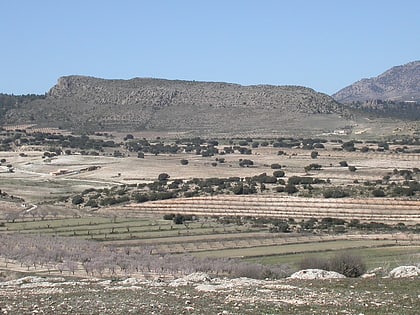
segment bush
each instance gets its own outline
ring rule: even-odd
[[[72,204],[77,205],[82,204],[84,201],[83,197],[81,195],[77,195],[73,197],[72,200]]]
[[[360,256],[355,255],[348,253],[339,253],[329,259],[320,258],[314,257],[306,257],[302,259],[299,265],[301,269],[320,269],[330,271],[334,271],[342,274],[347,277],[358,277],[365,273],[367,269],[365,264]]]
[[[272,165],[271,163],[271,169],[281,169],[281,165],[277,163],[273,163]]]
[[[278,170],[273,172],[273,176],[277,178],[283,177],[285,176],[285,172],[281,170]]]
[[[329,270],[330,266],[330,265],[327,259],[323,258],[315,257],[304,257],[299,263],[299,268],[302,269],[314,269]]]
[[[286,185],[284,190],[289,194],[293,194],[297,192],[298,192],[298,190],[295,185],[291,184],[288,184]]]
[[[367,269],[365,264],[360,256],[355,255],[348,253],[339,253],[330,259],[330,270],[335,271],[344,275],[347,277],[358,277],[365,273]]]
[[[347,161],[340,161],[339,163],[341,167],[348,167],[348,165]]]
[[[182,164],[180,165],[188,165],[189,161],[186,159],[181,159],[180,163]]]
[[[349,171],[352,172],[354,172],[358,169],[354,166],[348,166]]]
[[[311,153],[311,157],[312,159],[316,159],[318,157],[319,153],[316,151],[312,151]]]
[[[247,166],[246,167],[254,165],[254,162],[252,160],[248,159],[240,159],[239,162],[239,166],[243,167]]]
[[[276,192],[280,192],[278,193],[283,192],[285,191],[285,187],[283,186],[278,186],[274,188]]]
[[[161,181],[165,181],[169,179],[171,177],[166,173],[161,173],[160,175],[159,173],[158,180]]]
[[[87,206],[94,208],[97,208],[98,206],[98,205],[97,201],[93,199],[89,199],[87,203],[84,205]]]
[[[372,192],[373,196],[376,197],[385,197],[385,192],[381,189],[374,189]]]
[[[314,179],[311,177],[307,177],[293,176],[288,179],[288,184],[294,185],[301,184],[314,184]]]
[[[175,214],[165,214],[163,217],[164,220],[173,220],[175,216]]]
[[[324,198],[342,198],[350,196],[348,195],[350,194],[342,189],[338,188],[332,188],[324,191],[323,194]]]

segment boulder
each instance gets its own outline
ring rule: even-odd
[[[420,276],[420,268],[419,268],[416,266],[399,266],[390,271],[389,276],[393,278],[399,278],[416,277]]]
[[[339,273],[332,271],[328,271],[320,269],[304,269],[306,270],[301,270],[292,274],[289,278],[290,279],[333,279],[346,278],[345,276]]]

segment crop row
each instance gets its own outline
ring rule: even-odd
[[[402,222],[412,224],[420,223],[420,201],[385,199],[329,199],[289,197],[275,197],[269,195],[265,196],[226,196],[183,198],[127,205],[121,208],[132,213],[156,213],[163,214],[172,213],[189,214],[201,216],[240,216],[257,217],[290,218],[299,219],[331,217],[348,220],[357,219],[363,221],[372,221],[388,223],[395,223]]]

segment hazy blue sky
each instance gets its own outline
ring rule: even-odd
[[[394,66],[420,59],[420,0],[257,0],[251,1],[241,0],[114,0],[0,0],[0,92],[19,94],[48,92],[60,76],[78,74],[106,78],[152,77],[204,81],[219,81],[243,84],[303,85],[330,94],[362,78],[375,76]]]

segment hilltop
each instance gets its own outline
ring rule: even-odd
[[[266,85],[244,86],[235,84],[216,82],[204,82],[140,78],[125,80],[110,80],[81,76],[67,76],[60,78],[55,86],[50,89],[45,98],[23,103],[10,109],[4,116],[3,123],[8,124],[18,124],[27,123],[65,128],[75,130],[151,130],[199,133],[237,134],[243,132],[269,133],[288,130],[292,132],[315,131],[323,131],[327,127],[333,129],[343,127],[349,124],[347,110],[328,95],[317,92],[309,88],[296,86],[274,86]]]
[[[375,100],[391,101],[396,102],[420,101],[420,61],[414,61],[404,65],[396,66],[375,77],[358,81],[344,88],[332,95],[335,100],[342,103],[363,102]]]

